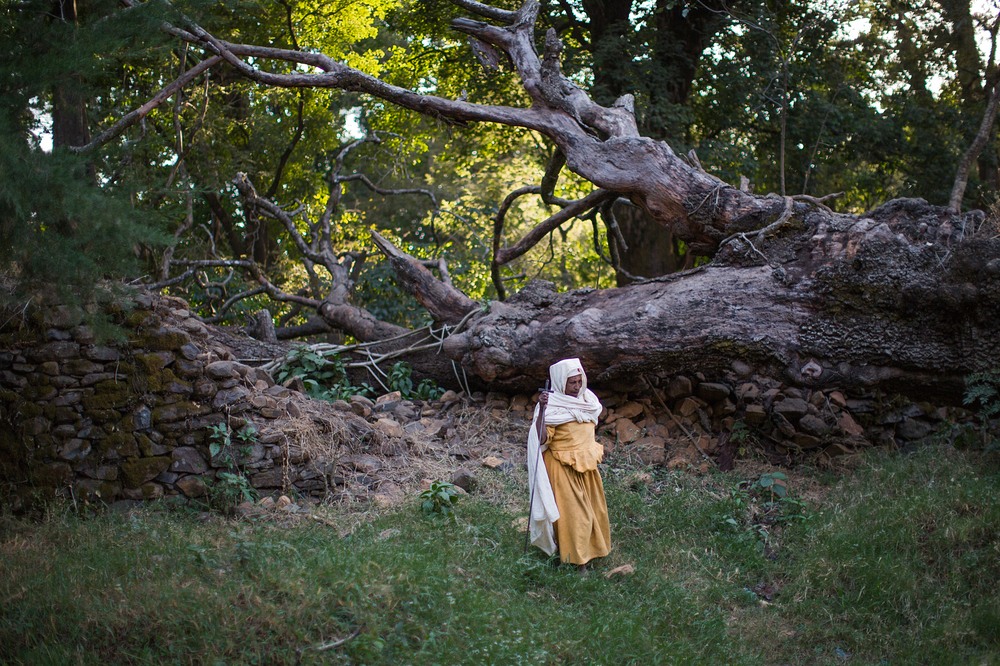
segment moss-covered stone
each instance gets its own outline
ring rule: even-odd
[[[132,399],[127,390],[118,393],[110,394],[98,394],[82,397],[82,403],[85,410],[88,414],[92,412],[103,412],[107,410],[116,410],[127,407],[130,403]]]
[[[102,372],[105,366],[82,358],[68,360],[64,365],[64,371],[72,375],[82,377],[90,374]],[[42,369],[49,374],[56,374],[54,373],[48,373],[46,368]]]
[[[121,486],[117,482],[92,479],[79,479],[74,482],[74,488],[75,496],[80,500],[91,503],[104,502],[110,502],[117,498],[121,493]]]
[[[24,419],[28,419],[43,416],[45,411],[43,407],[34,403],[24,403],[20,405],[20,414]]]
[[[125,488],[138,488],[143,484],[153,479],[161,473],[169,468],[172,459],[168,456],[158,456],[160,457],[129,459],[122,464],[122,475]]]
[[[55,410],[54,421],[61,424],[72,423],[76,422],[78,419],[78,413],[74,407],[70,406],[55,406]]]
[[[142,309],[136,309],[131,312],[125,317],[124,322],[128,327],[134,328],[138,328],[142,326],[153,326],[158,325],[160,320],[153,313],[148,310]]]
[[[49,464],[36,466],[31,469],[30,476],[31,481],[34,486],[42,488],[61,488],[66,486],[73,478],[73,474],[72,469],[69,464],[59,462]]]
[[[193,498],[201,497],[207,494],[208,490],[206,483],[199,476],[187,476],[180,479],[176,482],[176,486],[186,497]]]
[[[152,423],[155,425],[163,423],[170,423],[181,420],[206,414],[210,411],[210,408],[190,401],[182,401],[175,403],[161,406],[153,409],[152,416]]]
[[[126,381],[105,380],[97,383],[93,386],[94,391],[92,395],[85,395],[81,402],[88,413],[101,410],[115,410],[127,407],[134,400],[133,391]]]
[[[121,416],[120,412],[115,409],[94,409],[86,411],[86,416],[96,423],[106,424],[115,422],[119,420]]]
[[[189,337],[184,332],[161,328],[140,334],[135,341],[135,346],[153,351],[168,351],[177,350],[190,341]]]
[[[103,439],[99,440],[96,447],[102,458],[106,459],[129,458],[134,458],[139,456],[140,452],[137,440],[134,434],[125,432],[113,432]]]
[[[32,378],[32,382],[21,390],[21,394],[24,400],[31,402],[50,399],[57,393],[57,390],[49,384],[48,379]]]
[[[112,379],[108,379],[97,382],[93,386],[95,394],[101,394],[110,395],[129,392],[129,387],[127,381]]]
[[[149,352],[151,353],[146,353],[136,354],[134,358],[138,367],[143,371],[148,374],[158,373],[167,366],[169,359],[162,354]]]

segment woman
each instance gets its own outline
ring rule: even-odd
[[[553,364],[549,369],[552,391],[542,393],[535,411],[535,420],[528,436],[528,460],[530,504],[529,533],[531,542],[551,556],[558,549],[561,561],[576,564],[582,573],[593,558],[606,556],[611,550],[609,521],[602,480],[597,467],[603,456],[603,448],[595,439],[595,429],[602,407],[596,395],[587,388],[586,376],[579,359],[566,359]],[[544,428],[539,421],[539,413],[544,411]]]

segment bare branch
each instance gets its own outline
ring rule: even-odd
[[[254,265],[252,261],[235,259],[231,260],[223,259],[211,259],[209,260],[174,260],[173,263],[179,265],[197,267],[227,267],[232,268],[236,267],[245,268],[250,268]]]
[[[541,182],[540,194],[542,195],[542,200],[547,204],[553,204],[563,206],[569,205],[572,201],[565,199],[554,197],[554,192],[560,173],[566,162],[565,155],[560,148],[556,148],[551,157],[548,163]]]
[[[474,0],[452,0],[453,3],[473,13],[509,24],[514,22],[517,18],[517,13],[512,11],[502,9],[481,3]]]
[[[258,209],[282,223],[288,232],[300,253],[310,260],[325,267],[332,272],[333,266],[336,262],[335,258],[328,253],[314,251],[306,242],[297,228],[292,218],[278,206],[268,199],[258,196],[246,173],[238,173],[233,182],[246,201],[249,207]]]
[[[218,310],[213,316],[203,319],[204,322],[213,324],[221,322],[230,308],[238,302],[245,299],[262,293],[266,293],[267,289],[262,286],[242,291],[230,297],[220,306]]]
[[[840,197],[844,195],[844,192],[837,192],[818,197],[803,194],[799,195],[795,195],[790,198],[794,201],[802,201],[810,203],[832,212],[830,208],[824,204],[827,202]]]
[[[176,79],[163,88],[148,101],[140,107],[128,113],[88,143],[82,146],[72,146],[68,148],[73,152],[83,153],[105,144],[118,136],[128,128],[145,118],[148,113],[171,97],[176,92],[207,70],[221,62],[222,58],[218,56],[210,56],[182,74]]]
[[[208,50],[213,57],[223,59],[250,80],[265,85],[289,88],[333,88],[363,93],[446,122],[489,122],[534,130],[552,140],[565,156],[566,167],[601,189],[625,196],[649,214],[653,220],[673,229],[675,236],[702,253],[710,254],[734,228],[747,229],[777,214],[778,202],[734,189],[719,190],[719,180],[690,166],[663,142],[639,136],[632,108],[635,101],[626,95],[609,108],[594,103],[588,95],[562,74],[558,61],[562,46],[555,32],[548,33],[542,59],[535,45],[535,22],[539,8],[539,0],[526,0],[517,12],[496,11],[476,0],[465,0],[467,8],[506,25],[500,26],[465,18],[454,19],[453,28],[501,50],[509,57],[532,104],[529,108],[483,105],[437,97],[394,86],[321,53],[228,42],[217,37],[190,21],[184,29],[164,25],[169,33]],[[716,204],[702,211],[697,202],[711,198]],[[134,0],[123,0],[130,7]],[[558,217],[550,221],[558,226]]]
[[[600,205],[604,202],[617,196],[615,193],[604,190],[596,190],[585,197],[565,207],[538,225],[527,234],[516,244],[512,247],[501,249],[495,254],[494,261],[499,265],[505,264],[522,255],[528,251],[550,232],[558,227],[563,223],[587,211]]]
[[[156,291],[181,283],[191,277],[193,277],[196,271],[194,268],[189,268],[187,271],[173,278],[163,280],[158,282],[145,285],[148,289]]]
[[[435,209],[439,208],[436,196],[429,190],[421,188],[406,188],[392,189],[382,188],[376,185],[365,175],[356,173],[349,176],[341,177],[337,177],[337,182],[351,182],[355,181],[360,182],[374,192],[381,195],[395,195],[418,194],[428,197],[431,201]]]
[[[629,252],[629,247],[621,230],[614,212],[613,208],[616,202],[610,201],[603,204],[600,208],[601,215],[604,220],[609,231],[614,237],[619,248],[625,252]]]
[[[497,261],[501,251],[501,244],[506,215],[510,208],[517,199],[528,194],[540,194],[543,188],[536,186],[526,186],[509,193],[501,204],[494,218],[494,225],[492,245],[491,277],[498,296],[501,301],[506,299],[506,293],[499,270],[501,264]]]
[[[284,326],[280,327],[275,331],[278,339],[285,340],[298,338],[302,337],[329,333],[333,330],[326,321],[318,317],[310,317],[306,323],[295,326]]]
[[[371,234],[377,246],[388,258],[399,279],[405,283],[407,288],[428,311],[439,321],[452,322],[463,319],[469,313],[478,309],[478,304],[461,292],[440,280],[436,280],[422,264],[398,248],[385,238],[373,230]]]

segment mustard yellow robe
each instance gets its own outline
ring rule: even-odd
[[[559,512],[559,519],[553,524],[561,561],[579,565],[585,564],[594,558],[607,556],[611,549],[610,526],[603,484],[597,465],[603,459],[603,446],[596,441],[594,422],[570,422],[554,426],[547,426],[547,448],[543,455],[544,462]]]

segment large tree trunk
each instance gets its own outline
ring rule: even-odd
[[[612,2],[585,1],[582,6],[587,14],[594,78],[590,93],[597,103],[608,106],[623,95],[639,91],[646,99],[646,112],[637,118],[637,125],[644,136],[659,140],[669,140],[675,148],[689,143],[690,124],[686,114],[674,112],[687,105],[692,90],[699,61],[715,34],[728,21],[728,7],[720,2],[676,3],[659,0],[654,14],[656,39],[649,52],[650,61],[639,67],[622,53],[622,45],[631,43],[630,35],[635,29],[630,20],[633,3],[629,0],[616,0]],[[619,207],[616,216],[624,247],[618,247],[617,285],[623,286],[639,279],[665,275],[682,269],[690,258],[679,249],[671,224],[656,224],[643,209]]]
[[[563,357],[580,356],[596,385],[634,390],[677,373],[721,371],[741,363],[791,383],[815,387],[880,388],[926,399],[960,402],[963,377],[973,371],[1000,368],[1000,240],[995,233],[972,233],[984,223],[981,215],[956,216],[920,200],[898,200],[860,217],[838,215],[803,204],[797,205],[790,220],[770,238],[747,235],[727,243],[709,266],[624,288],[556,293],[548,283],[533,282],[506,303],[495,303],[464,332],[447,338],[443,351],[493,387],[523,390],[538,386],[549,364]]]

